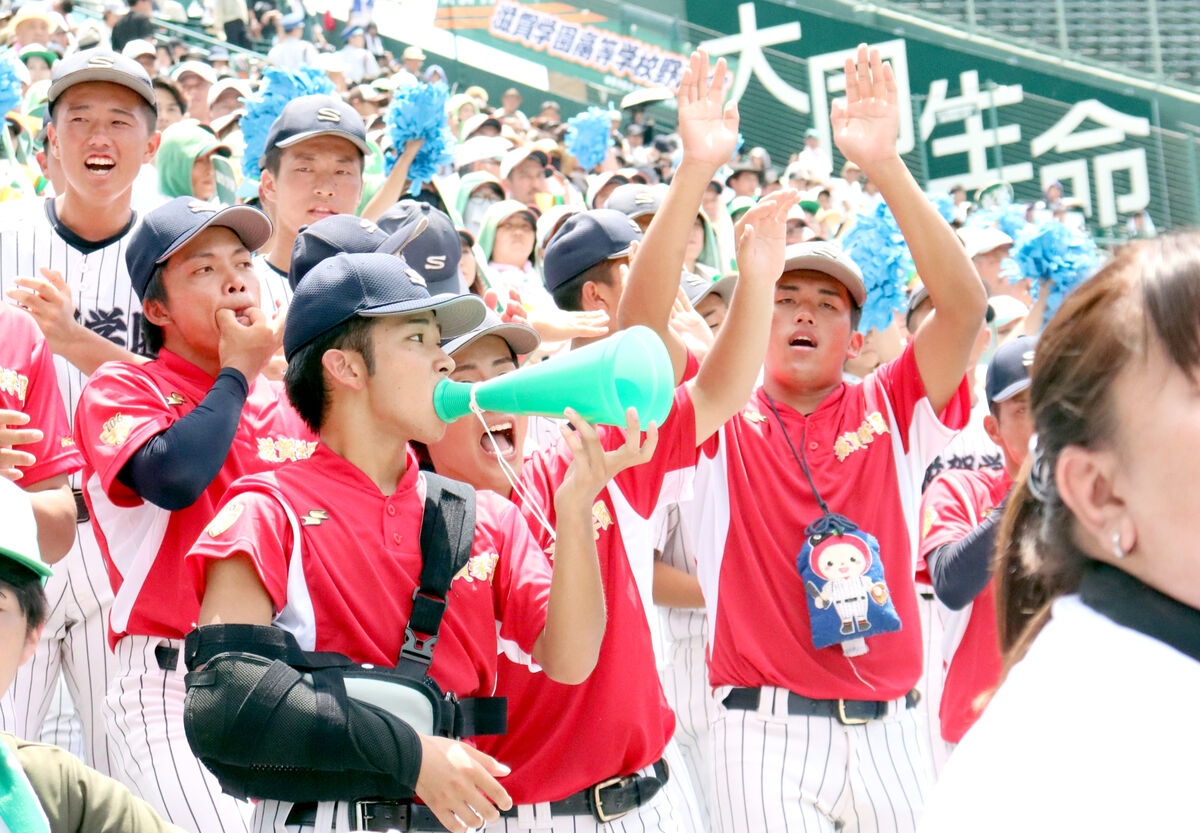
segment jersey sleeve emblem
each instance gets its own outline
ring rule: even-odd
[[[224,506],[221,510],[209,523],[205,531],[211,538],[217,538],[231,527],[241,515],[244,509],[244,505],[240,500],[234,499]]]
[[[28,377],[8,368],[0,368],[0,391],[17,397],[20,403],[25,403],[29,381]]]
[[[935,510],[931,507],[927,507],[924,513],[921,531],[921,537],[926,538],[932,529],[936,516]]]
[[[99,438],[103,444],[113,447],[120,447],[129,436],[134,424],[130,416],[118,412],[103,424]]]
[[[454,580],[464,579],[469,583],[476,581],[490,582],[494,575],[499,556],[494,551],[477,555],[471,557],[466,565],[455,575]]]

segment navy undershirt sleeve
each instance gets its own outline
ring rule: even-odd
[[[225,462],[235,436],[249,387],[244,375],[234,368],[223,368],[202,401],[190,412],[162,432],[152,437],[133,454],[118,473],[118,480],[145,500],[168,511],[177,511],[192,505],[217,476]]]
[[[940,601],[952,610],[960,610],[972,601],[986,586],[990,578],[998,525],[1003,513],[1002,503],[985,520],[957,542],[940,546],[928,554],[926,558],[935,594]]]

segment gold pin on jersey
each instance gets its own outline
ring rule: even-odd
[[[301,520],[302,526],[310,526],[319,525],[324,521],[329,519],[328,511],[323,509],[312,509]]]
[[[167,404],[173,406],[177,406],[185,404],[186,400],[183,395],[177,392],[171,392],[166,399]]]

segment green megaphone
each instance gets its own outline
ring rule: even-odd
[[[634,407],[643,428],[651,422],[661,425],[670,412],[674,396],[674,372],[669,354],[660,337],[648,327],[636,326],[559,357],[527,365],[516,371],[483,382],[465,383],[442,380],[434,389],[434,407],[441,420],[451,422],[470,413],[472,394],[479,410],[543,416],[562,417],[566,408],[573,408],[585,419],[593,423],[624,427],[626,409]]]

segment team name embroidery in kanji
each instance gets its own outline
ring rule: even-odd
[[[594,540],[599,540],[600,533],[613,525],[614,521],[606,505],[601,501],[596,501],[592,507],[593,529]],[[552,542],[545,550],[548,556],[553,560],[555,552],[555,546]]]
[[[268,462],[284,462],[302,460],[311,457],[317,446],[316,441],[311,442],[290,438],[272,439],[274,438],[258,438],[258,458]]]
[[[22,404],[25,402],[26,395],[29,382],[28,377],[20,374],[13,370],[5,368],[0,368],[0,391],[17,397]]]
[[[867,447],[878,436],[889,432],[887,423],[880,412],[871,412],[856,431],[847,432],[838,437],[834,445],[834,452],[839,462],[843,462],[851,453]]]
[[[498,560],[498,553],[490,552],[471,557],[466,565],[455,575],[454,580],[464,579],[469,583],[477,580],[490,582],[493,578]]]

